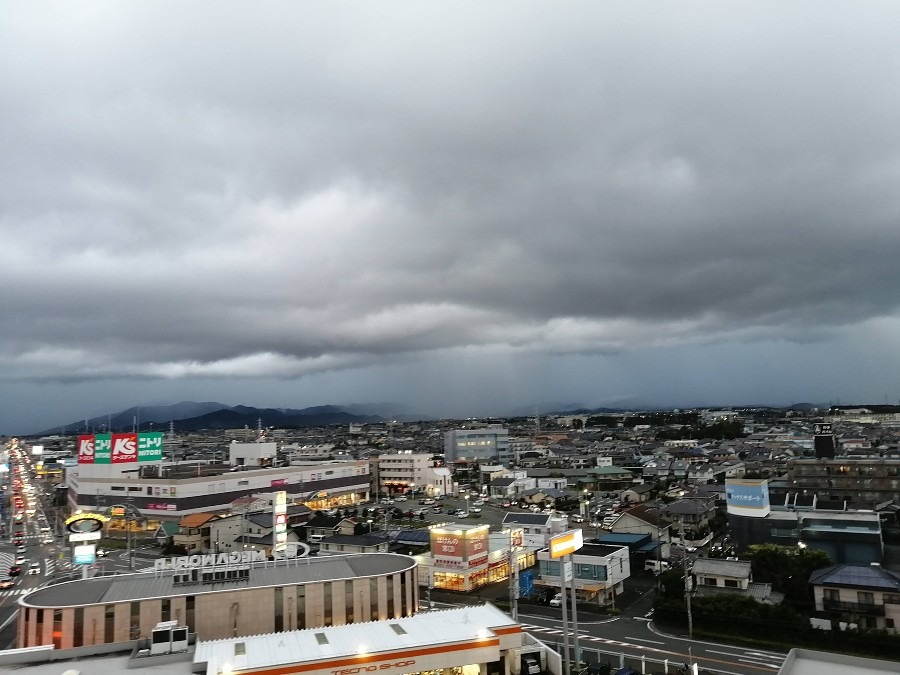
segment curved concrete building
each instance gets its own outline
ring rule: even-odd
[[[403,555],[380,553],[271,561],[238,565],[199,566],[92,578],[50,585],[19,598],[18,648],[52,645],[58,649],[118,643],[149,637],[154,626],[161,621],[177,621],[203,640],[218,639],[399,618],[412,616],[419,606],[415,559]]]

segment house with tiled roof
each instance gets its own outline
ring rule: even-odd
[[[812,587],[816,610],[836,623],[856,623],[860,628],[883,629],[897,634],[900,624],[900,575],[876,565],[865,566],[842,564],[816,570],[810,576],[809,583]]]
[[[178,531],[173,538],[174,545],[183,547],[188,554],[196,553],[208,550],[210,545],[210,522],[219,518],[216,514],[196,513],[184,516],[178,523]]]
[[[771,584],[752,582],[751,561],[733,560],[701,557],[694,560],[691,569],[695,584],[696,594],[700,596],[724,593],[734,593],[750,597],[759,602],[770,604],[779,604],[783,599],[783,595],[772,590]]]

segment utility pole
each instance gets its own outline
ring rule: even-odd
[[[572,626],[574,653],[572,667],[577,668],[580,662],[580,654],[578,621],[577,616],[577,579],[574,566],[574,554],[569,554],[568,557],[572,570],[571,591],[572,613]]]
[[[517,550],[513,542],[513,530],[511,526],[509,532],[509,553],[510,603],[510,615],[512,619],[517,621],[518,599],[519,595],[518,580],[519,575]]]
[[[685,543],[684,516],[682,515],[679,520],[679,534],[682,548],[684,552],[683,561],[684,584],[685,592],[685,596],[688,624],[689,639],[693,639],[693,627],[691,605],[691,587],[692,587],[689,567],[688,562],[688,552]]]
[[[560,584],[562,623],[563,653],[563,674],[570,675],[571,671],[569,644],[569,633],[567,603],[567,573],[569,568],[566,560],[567,556],[559,557],[560,573]]]

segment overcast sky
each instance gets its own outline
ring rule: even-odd
[[[143,404],[198,400],[281,407],[391,400],[436,416],[478,415],[572,403],[626,407],[799,402],[896,403],[900,395],[900,7],[897,2],[438,2],[140,3],[6,3],[0,33],[0,433],[25,433]]]

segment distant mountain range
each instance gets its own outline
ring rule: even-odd
[[[78,433],[99,433],[107,430],[116,431],[130,431],[135,428],[144,431],[153,430],[165,431],[172,422],[177,431],[193,431],[208,429],[256,428],[261,421],[262,427],[309,427],[361,423],[382,422],[388,419],[406,421],[428,419],[427,415],[414,415],[398,404],[355,404],[346,406],[328,405],[297,409],[258,408],[240,405],[232,406],[216,402],[186,402],[164,406],[142,406],[65,425],[67,430],[75,429]],[[36,435],[46,435],[59,433],[59,426]]]

